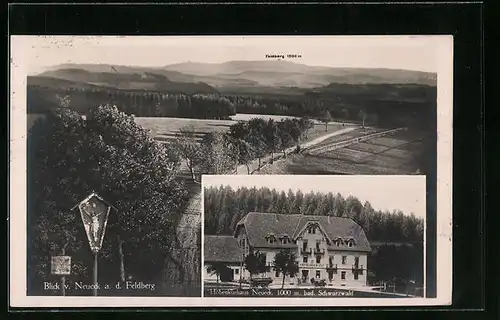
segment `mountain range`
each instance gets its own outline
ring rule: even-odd
[[[221,63],[206,63],[188,62],[156,67],[127,66],[104,64],[62,64],[48,68],[43,72],[35,76],[28,77],[28,85],[33,84],[50,86],[56,82],[68,81],[75,85],[108,87],[122,89],[133,89],[167,91],[187,93],[198,93],[227,92],[233,90],[240,92],[248,89],[248,92],[269,91],[284,89],[302,89],[321,88],[333,84],[350,84],[354,85],[375,84],[410,84],[432,86],[436,86],[436,74],[417,71],[389,69],[339,68],[306,65],[282,60],[269,60],[267,61],[232,61]]]

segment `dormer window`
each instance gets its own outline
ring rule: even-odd
[[[310,224],[307,228],[309,234],[316,234],[316,230],[318,227],[315,222],[314,224]]]
[[[290,237],[289,239],[288,235],[284,234],[286,235],[281,236],[280,238],[281,244],[288,244],[290,241]]]
[[[353,238],[350,238],[346,240],[346,242],[349,247],[353,247],[355,244],[355,242]]]
[[[274,244],[276,242],[276,238],[274,234],[270,234],[266,236],[266,239],[269,244]]]

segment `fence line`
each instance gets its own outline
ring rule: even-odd
[[[315,148],[304,149],[303,151],[307,152],[309,154],[314,155],[343,148],[349,145],[357,143],[366,141],[372,139],[377,138],[393,133],[405,130],[408,128],[397,128],[393,129],[374,133],[363,136],[350,139],[338,142],[333,144]]]

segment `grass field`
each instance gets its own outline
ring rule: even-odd
[[[266,119],[271,118],[278,121],[284,118],[294,118],[292,117],[268,115],[244,114],[237,114],[235,120],[211,120],[201,119],[179,118],[145,117],[135,117],[136,123],[149,130],[152,137],[158,140],[163,141],[173,138],[180,129],[187,126],[193,126],[196,134],[200,137],[207,133],[215,131],[227,131],[231,125],[237,122],[237,120],[247,121],[252,118],[259,117]],[[325,134],[340,130],[343,125],[339,123],[333,122],[328,124],[328,131],[325,133],[325,124],[314,123],[313,128],[309,129],[307,139],[302,139],[305,141],[316,138]],[[27,128],[30,128],[35,122],[35,121],[44,116],[39,114],[27,114]]]
[[[262,118],[266,120],[271,119],[276,120],[274,121],[279,121],[283,119],[298,119],[297,117],[289,116],[268,115],[254,114],[245,114],[239,113],[231,117],[231,119],[235,121],[248,121],[254,118]]]
[[[306,153],[290,155],[287,159],[283,159],[261,169],[260,174],[416,174],[419,167],[418,159],[423,151],[423,139],[421,133],[409,132],[397,132],[386,136],[350,145],[340,149],[325,152],[312,155]],[[339,137],[334,137],[334,141],[342,141],[343,135]],[[346,134],[351,136],[354,132]]]

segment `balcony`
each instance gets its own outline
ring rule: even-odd
[[[337,271],[337,264],[329,263],[326,268],[328,272],[329,271],[332,271],[336,273]]]
[[[306,263],[300,262],[299,264],[299,268],[325,268],[325,264],[310,262],[312,263]]]
[[[324,255],[325,253],[325,249],[323,248],[315,248],[314,250],[314,254],[319,255]]]
[[[310,248],[301,248],[301,251],[300,251],[302,255],[308,255],[312,254],[312,249]]]
[[[362,275],[363,273],[363,265],[358,265],[354,264],[352,267],[353,274],[355,272]]]

